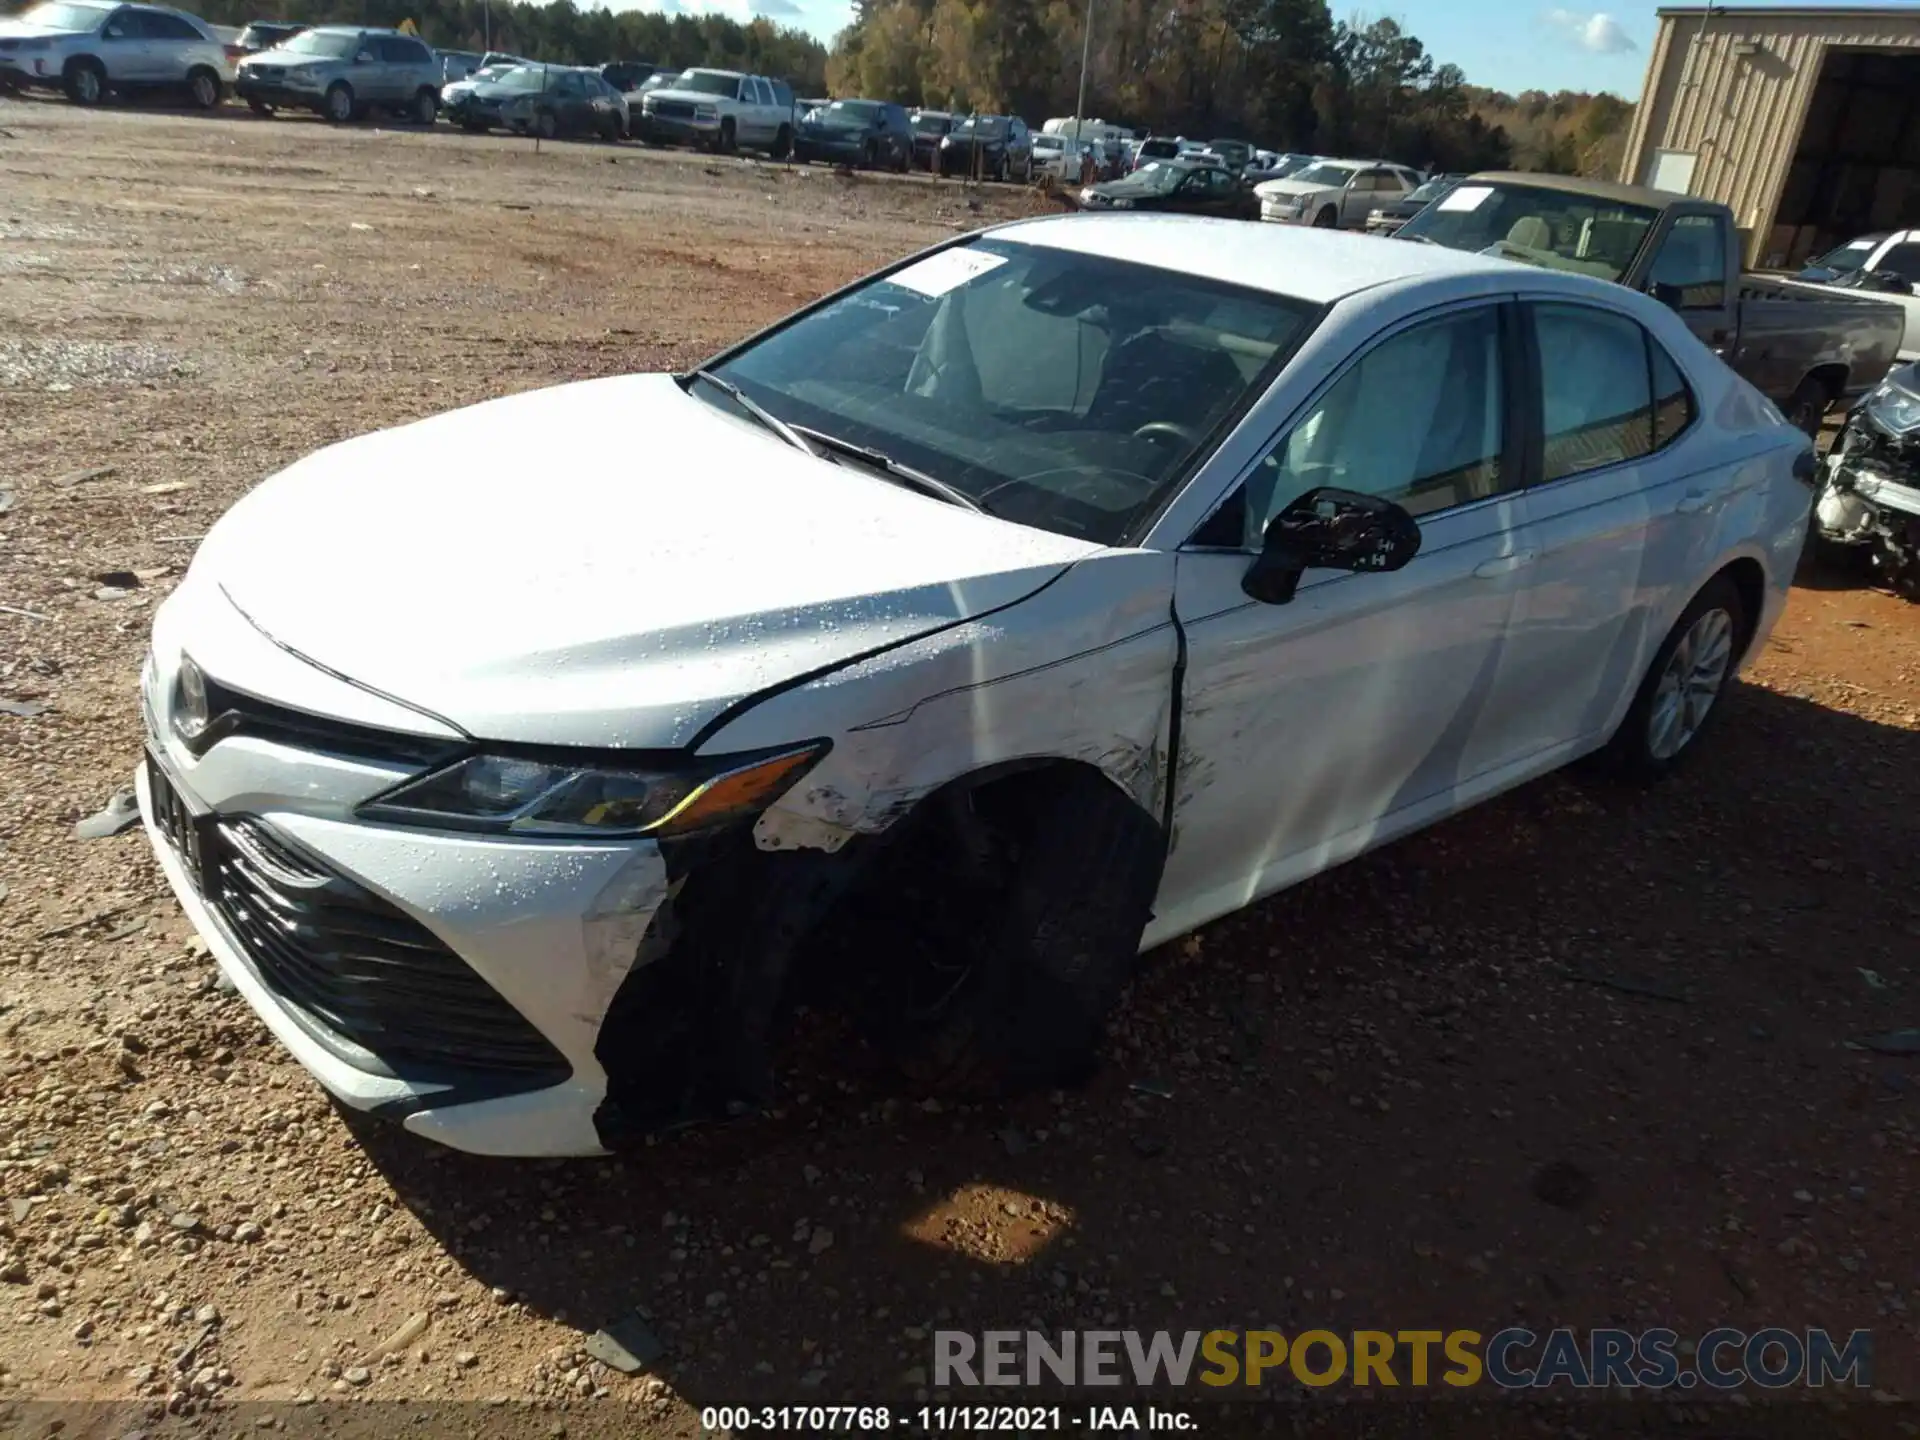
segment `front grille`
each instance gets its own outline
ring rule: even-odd
[[[648,112],[661,118],[674,119],[691,119],[695,115],[696,107],[692,102],[666,100],[653,102]]]
[[[283,77],[285,72],[284,67],[259,65],[247,67],[245,78],[272,81],[278,81]]]
[[[202,822],[204,897],[274,994],[319,1025],[386,1063],[397,1074],[453,1070],[503,1072],[540,1084],[564,1079],[570,1068],[553,1046],[476,973],[418,922],[318,860],[255,818]]]
[[[424,766],[440,764],[463,748],[460,742],[361,725],[277,704],[207,677],[205,681],[210,721],[188,748],[200,754],[222,739],[237,735],[249,735],[296,747],[386,764]]]

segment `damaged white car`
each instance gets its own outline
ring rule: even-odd
[[[686,374],[618,376],[522,394],[330,446],[261,484],[218,523],[156,619],[142,697],[150,748],[137,785],[154,848],[182,904],[240,994],[336,1098],[463,1150],[528,1156],[591,1152],[766,1100],[783,1011],[802,985],[843,1005],[916,1084],[974,1095],[1080,1075],[1139,951],[1592,750],[1648,777],[1695,750],[1727,685],[1779,614],[1809,512],[1810,445],[1661,306],[1612,285],[1444,249],[1178,216],[1073,216],[1023,222],[956,239],[829,297]]]

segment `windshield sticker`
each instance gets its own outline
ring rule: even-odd
[[[1436,203],[1439,211],[1474,211],[1494,192],[1491,186],[1460,186],[1450,192]]]
[[[950,249],[925,258],[887,277],[888,282],[910,289],[929,297],[938,297],[1006,263],[1006,256],[970,249]]]

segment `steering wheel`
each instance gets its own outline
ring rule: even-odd
[[[1175,439],[1190,446],[1199,444],[1201,437],[1189,427],[1172,421],[1154,421],[1141,426],[1132,433],[1135,438],[1152,440],[1164,437]]]

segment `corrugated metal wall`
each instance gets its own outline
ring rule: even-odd
[[[1630,183],[1648,183],[1660,149],[1696,153],[1691,193],[1728,204],[1748,239],[1750,264],[1768,251],[1774,216],[1825,55],[1834,48],[1920,49],[1920,6],[1891,10],[1690,10],[1662,9],[1642,99],[1631,126],[1620,178]]]

